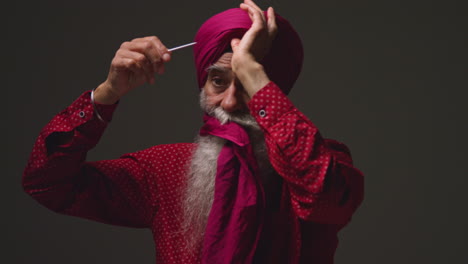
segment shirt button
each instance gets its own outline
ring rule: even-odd
[[[258,114],[261,116],[259,117],[265,117],[266,115],[266,111],[263,109],[261,109]]]
[[[85,112],[84,111],[80,111],[79,114],[80,117],[83,118],[85,117]]]

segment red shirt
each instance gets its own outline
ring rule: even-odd
[[[116,225],[150,228],[153,234],[156,250],[156,263],[199,263],[198,258],[184,250],[185,240],[181,232],[182,195],[186,172],[196,145],[192,143],[161,145],[137,152],[124,155],[118,159],[93,162],[85,162],[87,151],[94,147],[107,125],[95,117],[89,94],[85,92],[67,108],[53,118],[42,130],[35,144],[23,176],[23,185],[26,192],[43,205],[57,212]],[[338,243],[337,234],[349,221],[363,199],[363,174],[353,166],[349,150],[345,145],[336,141],[322,138],[316,126],[298,110],[272,81],[271,82],[252,97],[248,104],[250,111],[263,130],[271,163],[282,180],[276,199],[266,200],[269,207],[258,249],[255,258],[255,263],[314,263],[318,264],[333,263],[333,257]],[[109,122],[116,106],[97,105],[97,111]],[[66,135],[70,136],[65,144],[60,140]]]

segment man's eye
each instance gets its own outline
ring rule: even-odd
[[[213,79],[212,77],[212,83],[216,86],[223,86],[225,83],[223,79],[218,77],[214,77]]]

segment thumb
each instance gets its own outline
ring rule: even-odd
[[[240,39],[236,38],[235,38],[231,40],[231,45],[233,52],[237,52],[236,51],[238,48],[240,41]]]

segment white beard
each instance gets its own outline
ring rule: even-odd
[[[196,137],[197,148],[192,158],[187,178],[187,187],[183,203],[183,211],[184,213],[182,226],[185,238],[187,242],[187,250],[194,251],[198,255],[201,251],[203,238],[208,218],[214,198],[215,179],[217,168],[217,162],[219,154],[226,141],[227,140],[217,137],[209,135]],[[260,172],[260,176],[264,184],[274,171],[269,161],[264,139],[264,135],[255,119],[249,113],[245,113],[238,115],[233,115],[225,111],[220,107],[209,109],[205,103],[205,97],[203,89],[200,96],[200,103],[202,107],[207,113],[214,116],[223,124],[229,121],[233,121],[245,127],[249,135]]]
[[[244,112],[240,111],[232,113],[227,112],[220,107],[216,107],[208,106],[206,102],[206,94],[202,88],[200,95],[200,106],[205,112],[219,120],[221,124],[226,124],[229,120],[235,122],[247,128],[247,129],[251,129],[260,130],[260,128],[258,124],[253,116],[251,116],[249,112]]]

